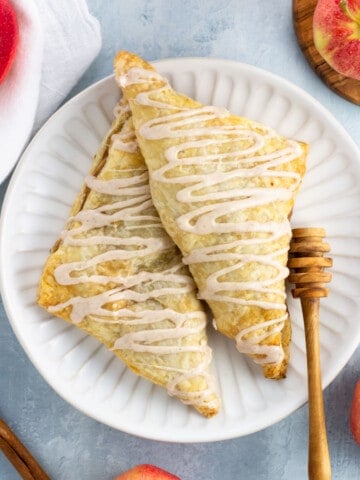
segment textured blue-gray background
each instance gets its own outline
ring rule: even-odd
[[[113,476],[138,463],[153,463],[174,472],[184,480],[303,480],[307,478],[307,407],[303,407],[286,419],[267,429],[249,436],[228,441],[205,444],[175,444],[154,442],[134,437],[112,429],[87,417],[62,400],[45,382],[33,367],[14,336],[0,302],[0,414],[18,434],[44,466],[53,480],[111,480]],[[323,103],[345,127],[360,147],[360,108],[345,101],[327,89],[313,73],[301,55],[293,33],[290,0],[88,0],[90,10],[100,21],[102,27],[103,45],[101,53],[72,92],[71,96],[95,81],[111,73],[113,56],[117,49],[131,49],[150,60],[169,57],[190,56],[209,56],[233,59],[261,67],[287,78],[307,91]],[[325,393],[325,400],[334,480],[360,480],[360,449],[353,441],[349,432],[348,421],[353,386],[360,373],[360,348]],[[0,480],[16,480],[20,478],[0,453]],[[6,184],[0,187],[0,204],[6,189]]]

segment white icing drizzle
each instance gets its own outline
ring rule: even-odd
[[[271,327],[270,334],[280,333],[283,327],[283,323],[287,318],[287,314],[282,315],[282,316],[266,322],[265,326],[266,330],[259,334],[259,325],[253,326],[243,329],[237,337],[237,348],[242,352],[251,355],[260,355],[254,358],[255,363],[264,364],[264,358],[271,357],[272,361],[271,363],[280,363],[283,359],[284,355],[282,346],[270,345],[261,345],[259,344],[269,336],[269,329]],[[257,335],[246,338],[247,334],[257,332]]]
[[[151,180],[167,184],[184,185],[177,193],[176,199],[187,206],[187,212],[175,219],[180,230],[198,235],[244,232],[246,238],[218,245],[195,248],[184,259],[184,263],[191,265],[195,263],[225,261],[228,265],[207,277],[206,285],[200,292],[200,297],[209,301],[230,302],[242,305],[275,310],[275,318],[241,330],[236,337],[237,348],[242,352],[256,356],[256,361],[261,364],[277,363],[283,360],[283,347],[259,345],[270,336],[281,331],[287,318],[286,306],[276,298],[285,298],[283,283],[288,274],[288,270],[279,259],[287,254],[287,249],[280,248],[264,254],[249,253],[249,247],[272,242],[285,235],[290,235],[290,226],[287,217],[277,222],[259,222],[242,219],[246,210],[271,203],[290,200],[301,181],[300,174],[278,168],[298,157],[302,153],[298,143],[289,140],[281,150],[268,154],[263,152],[266,141],[277,135],[269,128],[259,126],[255,131],[240,125],[220,125],[209,127],[204,122],[225,119],[230,115],[226,109],[212,106],[203,106],[186,109],[155,100],[157,94],[171,87],[154,72],[138,68],[133,68],[117,79],[122,87],[154,81],[158,83],[154,89],[139,93],[134,100],[136,104],[163,109],[163,114],[140,125],[139,133],[145,140],[182,139],[178,144],[168,147],[165,152],[166,164],[151,173]],[[270,266],[274,273],[267,280],[254,279],[247,281],[226,281],[221,278],[249,265]],[[276,183],[277,178],[286,178],[290,184],[288,188],[252,186],[251,181],[259,177],[269,177]],[[226,184],[245,178],[249,179],[249,186],[226,188]],[[230,294],[239,290],[252,293],[251,298],[237,298]],[[217,153],[215,148],[220,144],[227,144],[229,152]],[[195,173],[187,174],[186,166],[192,166]],[[228,220],[232,213],[237,216],[235,221]],[[175,109],[176,113],[168,112]]]
[[[132,153],[139,151],[138,143],[134,131],[128,132],[122,132],[112,135],[111,139],[113,143],[113,147],[114,149]]]
[[[125,327],[137,325],[140,329],[126,333],[115,341],[113,349],[130,350],[158,355],[172,355],[189,352],[194,352],[200,354],[198,366],[186,370],[169,367],[155,366],[153,368],[165,368],[173,373],[172,380],[168,382],[167,388],[168,394],[178,396],[184,403],[212,408],[217,406],[217,397],[208,398],[216,390],[213,377],[207,372],[211,359],[211,351],[205,342],[201,345],[188,345],[182,340],[191,335],[195,335],[204,330],[206,325],[206,314],[201,311],[181,313],[169,308],[162,309],[154,303],[154,309],[141,309],[141,303],[166,295],[175,296],[194,291],[195,285],[190,275],[185,272],[181,261],[172,267],[158,272],[141,271],[137,273],[111,276],[97,273],[101,264],[105,262],[137,259],[151,255],[173,247],[173,242],[158,229],[147,238],[134,234],[120,238],[109,233],[114,222],[123,222],[126,232],[145,230],[150,233],[148,228],[164,229],[152,203],[148,180],[148,171],[144,168],[124,169],[119,171],[122,177],[109,180],[100,179],[90,175],[86,179],[86,185],[92,190],[107,196],[105,203],[94,209],[82,209],[76,215],[69,219],[69,229],[62,232],[61,237],[64,245],[75,247],[99,245],[99,253],[89,259],[60,265],[55,269],[54,276],[59,285],[77,285],[91,283],[106,285],[111,284],[109,289],[99,294],[87,297],[77,296],[49,308],[49,312],[57,312],[70,307],[70,318],[73,323],[77,324],[88,319],[101,323],[120,324]],[[112,136],[110,148],[130,153],[138,153],[138,146],[134,133],[132,129]],[[179,386],[182,382],[198,376],[204,377],[207,385],[207,389],[191,392],[183,392]],[[125,301],[133,306],[126,308],[116,308],[115,303]],[[101,229],[102,234],[97,234],[97,229]],[[153,328],[157,322],[159,327]]]
[[[140,84],[146,82],[160,82],[164,85],[149,92],[139,93],[136,98],[136,101],[140,104],[145,104],[148,106],[162,108],[181,110],[186,110],[176,106],[172,106],[163,102],[154,100],[150,98],[150,95],[157,95],[167,91],[167,90],[171,88],[167,80],[155,71],[134,67],[124,74],[117,78],[117,81],[121,87],[124,87],[131,84]]]

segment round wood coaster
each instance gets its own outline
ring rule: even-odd
[[[294,27],[301,50],[316,73],[330,88],[343,97],[353,103],[360,105],[360,81],[346,77],[339,73],[329,66],[319,53],[316,48],[313,41],[313,16],[317,0],[293,0],[293,17]]]

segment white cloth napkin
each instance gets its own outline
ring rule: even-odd
[[[88,12],[86,0],[11,0],[17,15],[19,26],[19,44],[14,63],[8,76],[0,86],[0,183],[4,180],[14,166],[32,133],[51,115],[92,62],[99,52],[101,45],[100,23]]]

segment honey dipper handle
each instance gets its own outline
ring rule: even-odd
[[[304,319],[305,333],[307,354],[309,413],[309,449],[308,462],[309,480],[331,480],[331,467],[327,439],[322,389],[320,360],[319,337],[319,299],[315,298],[302,298],[301,301]]]

